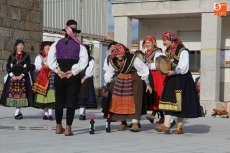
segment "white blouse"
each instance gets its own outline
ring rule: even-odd
[[[40,71],[40,70],[42,67],[43,60],[41,56],[38,55],[35,59],[35,64],[34,62],[35,66],[35,70],[36,72]]]
[[[144,79],[146,83],[149,83],[148,78],[149,74],[149,70],[145,63],[137,57],[134,59],[133,66],[137,71],[137,74],[142,77],[141,78],[143,81]],[[110,82],[111,81],[113,76],[115,73],[115,69],[110,63],[108,67],[108,68],[104,76],[104,79],[106,84]]]
[[[87,68],[86,69],[84,78],[86,79],[92,76],[93,76],[94,72],[94,63],[95,63],[94,59],[91,59]]]
[[[83,70],[84,70],[88,63],[88,54],[86,48],[84,46],[80,45],[80,48],[79,59],[78,63],[73,65],[71,70],[74,76],[81,72]],[[50,49],[48,53],[48,57],[47,60],[49,68],[56,73],[57,73],[58,70],[60,70],[59,66],[57,62],[56,53],[56,45],[59,40],[57,41],[51,45]]]
[[[105,71],[107,70],[109,66],[107,62],[107,60],[108,56],[107,56],[104,61],[103,68],[104,72]]]
[[[189,68],[189,54],[187,50],[183,50],[180,54],[179,62],[177,66],[176,67],[175,71],[173,71],[177,74],[186,74],[188,72]]]
[[[159,50],[155,53],[154,58],[154,62],[152,63],[146,63],[150,71],[151,70],[156,70],[156,65],[155,64],[156,58],[160,56],[160,55],[164,55],[165,57],[165,53]]]

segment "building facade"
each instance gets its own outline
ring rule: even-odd
[[[82,32],[97,35],[103,36],[107,36],[108,28],[108,0],[43,0],[44,5],[43,22],[44,27],[59,29],[63,29],[67,20],[72,19],[76,20],[78,23],[78,27]]]
[[[142,1],[136,0],[115,0],[112,6],[112,14],[114,18],[115,25],[114,30],[114,40],[121,42],[130,47],[131,45],[132,24],[132,19],[139,19],[138,30],[138,34],[139,48],[140,48],[143,38],[148,35],[154,35],[157,39],[158,46],[165,50],[165,48],[162,43],[161,34],[166,31],[173,31],[177,33],[185,45],[190,51],[190,69],[193,73],[194,76],[198,74],[196,72],[199,68],[201,71],[201,86],[200,101],[207,107],[209,115],[213,108],[220,108],[223,101],[230,101],[230,77],[228,77],[230,74],[230,32],[229,28],[230,22],[230,0],[222,1],[227,4],[227,16],[222,17],[214,15],[214,3],[220,3],[220,0],[182,0],[178,1],[160,0],[146,0]],[[228,110],[230,110],[230,106],[228,106]]]

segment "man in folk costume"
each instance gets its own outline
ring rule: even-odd
[[[80,91],[81,81],[80,72],[85,69],[88,63],[88,56],[87,51],[85,47],[82,42],[77,39],[77,33],[80,33],[81,31],[77,29],[77,22],[74,20],[69,20],[66,24],[66,28],[62,30],[66,32],[65,38],[61,39],[53,44],[52,45],[48,54],[48,65],[51,70],[55,72],[55,96],[56,102],[55,106],[56,128],[56,134],[60,134],[65,132],[65,136],[69,136],[73,135],[71,128],[72,123],[74,118],[75,110],[77,108],[79,92]],[[67,108],[66,115],[66,131],[62,126],[63,108],[65,107]]]
[[[152,115],[145,117],[153,124],[156,113],[159,112],[160,116],[160,120],[155,123],[164,123],[164,113],[158,109],[159,103],[160,98],[163,90],[163,84],[165,79],[165,75],[160,74],[160,72],[156,70],[155,62],[157,57],[158,57],[161,55],[165,55],[160,48],[158,48],[156,40],[156,38],[152,36],[146,36],[142,44],[142,48],[145,54],[146,58],[146,63],[150,71],[150,79],[152,79],[153,85],[153,98],[148,100],[147,102],[148,106],[147,107],[148,110],[152,110]]]
[[[34,107],[44,109],[43,121],[44,120],[53,120],[53,109],[55,106],[55,96],[54,83],[54,79],[55,73],[50,70],[48,66],[47,59],[48,54],[50,47],[51,46],[53,42],[49,41],[45,41],[41,43],[41,47],[39,55],[35,58],[36,73],[37,72],[38,73],[34,84],[32,88],[32,90],[36,93],[35,96],[35,102]]]
[[[171,69],[168,73],[165,82],[165,84],[162,95],[160,100],[159,109],[164,110],[165,116],[165,120],[163,124],[154,128],[156,131],[161,132],[170,133],[170,122],[173,116],[177,116],[178,126],[174,134],[183,134],[183,118],[196,118],[201,117],[201,113],[198,95],[197,93],[195,84],[190,71],[189,70],[189,51],[183,44],[175,33],[171,32],[166,32],[162,34],[163,43],[166,48],[166,55],[171,61]]]
[[[106,108],[104,110],[105,116],[106,118],[106,114],[111,114],[111,120],[121,120],[122,122],[118,130],[123,131],[126,129],[127,125],[126,119],[132,119],[132,126],[129,131],[139,132],[139,128],[138,124],[141,117],[142,111],[142,102],[143,90],[146,90],[146,92],[152,92],[152,88],[150,87],[148,78],[149,72],[148,68],[143,61],[137,58],[135,54],[130,54],[129,52],[125,52],[125,50],[129,50],[122,44],[116,44],[114,47],[112,52],[110,56],[110,63],[108,68],[104,76],[105,84],[111,82]],[[118,74],[116,80],[112,80],[115,73],[116,70]],[[146,89],[143,89],[143,80],[144,80],[147,86]],[[146,114],[146,109],[144,113]]]

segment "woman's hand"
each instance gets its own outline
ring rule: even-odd
[[[174,71],[168,71],[167,76],[171,76],[174,75]]]
[[[150,91],[148,92],[151,94],[152,93],[152,89],[150,85],[147,85],[146,88],[146,92]]]
[[[17,80],[20,80],[24,77],[20,75],[21,76],[17,76]]]
[[[81,84],[85,82],[84,81],[87,79],[83,78],[81,80]]]
[[[17,80],[17,77],[16,76],[12,76],[11,79],[13,80]]]

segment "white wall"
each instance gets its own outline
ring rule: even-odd
[[[180,19],[176,19],[158,20],[139,20],[139,28],[138,32],[139,40],[142,41],[147,35],[151,35],[156,37],[157,41],[157,44],[160,48],[165,49],[164,45],[163,47],[162,37],[162,33],[166,31],[171,31],[175,32],[180,31],[197,30],[201,30],[201,18],[184,18]],[[140,44],[139,46],[141,46]]]
[[[156,37],[158,46],[162,48],[164,51],[165,47],[163,45],[162,38],[161,34],[166,31],[171,31],[175,32],[182,31],[187,31],[200,30],[201,32],[201,18],[183,18],[179,19],[170,19],[164,20],[166,19],[156,20],[139,20],[139,28],[138,32],[139,40],[139,49],[141,45],[144,38],[148,35],[152,35]],[[220,100],[223,101],[230,101],[230,67],[228,68],[223,67],[220,71]],[[230,24],[230,16],[228,16],[222,18],[222,23],[221,44],[221,48],[223,49],[227,47],[230,47],[230,28],[229,30]],[[193,78],[196,78],[199,74],[197,73],[193,73]]]

